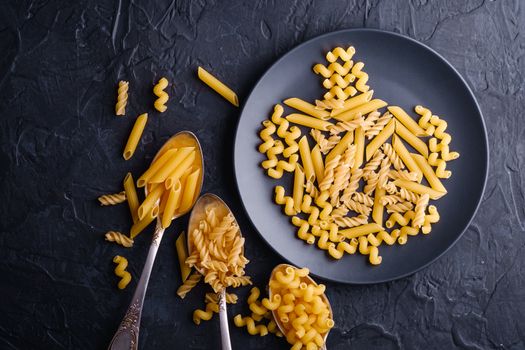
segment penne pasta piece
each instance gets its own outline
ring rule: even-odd
[[[411,155],[427,180],[430,186],[435,190],[441,192],[447,192],[446,189],[435,173],[434,171],[426,159],[421,155],[412,153]]]
[[[165,186],[167,190],[169,188],[178,180],[179,180],[186,170],[192,165],[195,158],[196,154],[195,152],[192,152],[172,171],[167,178],[165,182]]]
[[[152,163],[150,167],[141,175],[137,181],[137,187],[144,187],[150,179],[160,168],[164,166],[167,162],[179,149],[175,148],[174,149],[170,149],[163,154],[156,160]]]
[[[186,235],[184,231],[183,231],[176,240],[175,244],[180,267],[182,283],[184,283],[189,276],[191,272],[190,268],[185,262],[188,257]]]
[[[135,122],[124,149],[123,156],[125,160],[129,160],[133,155],[139,142],[148,119],[148,115],[149,114],[145,113],[138,116]]]
[[[354,132],[352,131],[348,131],[345,135],[333,149],[328,154],[325,158],[325,164],[332,159],[338,155],[341,155],[348,147],[353,141],[354,139]]]
[[[204,69],[202,67],[198,67],[198,78],[232,104],[237,107],[239,107],[239,102],[236,93],[223,83]]]
[[[162,195],[164,191],[164,186],[160,185],[156,185],[148,194],[142,204],[139,206],[138,211],[138,217],[141,221],[149,211],[150,212],[152,208],[156,205]]]
[[[288,106],[294,108],[304,113],[314,117],[322,120],[326,120],[330,118],[330,114],[328,111],[316,109],[316,106],[309,103],[301,99],[297,98],[289,98],[283,102]]]
[[[300,139],[299,143],[299,151],[306,178],[306,181],[311,181],[312,183],[315,179],[315,173],[309,144],[306,136],[304,136]]]
[[[182,196],[178,210],[179,213],[185,212],[190,209],[194,201],[196,195],[198,195],[197,190],[199,179],[201,169],[198,168],[186,177],[184,187],[182,190]]]
[[[381,200],[381,199],[385,194],[385,189],[383,188],[377,188],[375,191],[374,203],[372,213],[372,218],[376,223],[377,224],[381,226],[383,225],[383,220],[384,206]]]
[[[162,217],[161,223],[163,228],[169,227],[176,211],[180,205],[181,191],[181,186],[180,181],[177,181],[176,184],[166,191],[168,194],[167,200],[163,211],[161,211]]]
[[[355,130],[355,141],[354,141],[356,148],[355,156],[354,161],[352,168],[354,171],[359,168],[360,168],[363,163],[364,154],[365,150],[365,132],[363,128],[364,127],[360,127]]]
[[[427,135],[424,129],[420,127],[416,121],[404,111],[401,107],[397,106],[388,106],[388,111],[393,114],[396,119],[400,122],[413,134],[418,137],[423,137]]]
[[[402,187],[412,192],[420,194],[428,194],[432,200],[436,200],[444,196],[447,192],[443,192],[437,191],[433,188],[422,185],[418,183],[400,179],[394,181],[395,186]]]
[[[160,207],[156,206],[150,210],[144,217],[144,218],[138,221],[136,222],[138,223],[133,224],[130,230],[130,237],[133,239],[147,227],[158,215],[159,211],[159,208]]]
[[[342,121],[348,121],[353,119],[360,114],[360,115],[364,116],[369,113],[373,111],[377,110],[386,106],[388,104],[384,101],[379,99],[375,99],[366,103],[354,108],[334,116],[335,119]]]
[[[368,223],[370,224],[366,224],[359,226],[350,228],[339,231],[339,234],[343,235],[345,238],[349,239],[356,238],[361,236],[365,236],[371,233],[375,233],[380,231],[383,230],[382,226],[381,226],[376,223]]]
[[[324,172],[324,164],[319,145],[314,146],[314,147],[311,152],[311,156],[314,169],[314,172],[317,180],[320,181],[322,180]]]
[[[294,175],[293,192],[292,199],[293,197],[295,211],[299,213],[301,210],[301,206],[304,192],[305,180],[305,174],[301,165],[297,163],[295,169]]]
[[[138,214],[139,202],[135,186],[132,175],[129,171],[124,179],[123,184],[124,189],[126,194],[127,201],[129,206],[132,217],[133,223],[136,223],[138,220]]]
[[[346,111],[350,110],[366,103],[370,101],[373,95],[374,90],[369,90],[369,91],[356,96],[352,97],[345,101],[343,107],[340,109],[336,109],[332,110],[331,115],[333,117],[342,113]]]
[[[391,119],[388,123],[375,138],[371,140],[368,144],[366,148],[366,159],[367,161],[371,159],[376,151],[384,144],[389,137],[393,135],[395,128],[395,120]]]
[[[181,162],[191,154],[195,152],[194,147],[182,147],[172,154],[164,164],[162,164],[154,174],[150,176],[148,183],[160,183],[165,181],[169,176],[178,166]]]
[[[396,124],[396,133],[426,158],[428,158],[429,150],[428,152],[428,147],[425,142],[415,135],[408,129],[402,124],[398,121]]]
[[[394,149],[403,162],[409,170],[408,171],[417,173],[418,177],[418,182],[421,182],[422,178],[422,172],[417,165],[417,164],[411,156],[409,152],[403,144],[401,140],[394,134],[392,137],[392,145]]]
[[[334,125],[332,123],[302,114],[295,113],[284,117],[290,122],[301,125],[320,130],[324,131],[328,131],[329,127]]]

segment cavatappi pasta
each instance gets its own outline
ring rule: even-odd
[[[374,92],[368,85],[369,76],[364,70],[364,62],[353,62],[356,52],[351,46],[346,49],[338,47],[327,53],[327,64],[315,64],[312,71],[322,77],[322,85],[327,90],[323,97],[313,103],[299,98],[288,98],[283,103],[294,110],[286,111],[280,103],[276,104],[271,116],[263,122],[259,151],[265,155],[261,165],[270,177],[278,179],[287,176],[290,186],[280,185],[275,187],[275,202],[283,206],[283,210],[297,229],[297,236],[307,244],[314,244],[336,260],[346,254],[366,254],[370,263],[377,266],[382,260],[379,251],[381,244],[406,244],[409,236],[414,236],[421,232],[427,234],[440,217],[433,202],[446,195],[447,191],[442,181],[453,176],[446,163],[458,158],[460,154],[449,149],[453,137],[446,131],[448,125],[444,119],[433,114],[429,108],[418,105],[414,109],[417,120],[408,111],[373,96]]]
[[[118,283],[118,288],[120,289],[124,289],[128,285],[131,280],[131,275],[126,269],[128,265],[128,260],[124,257],[118,255],[113,258],[113,262],[117,264],[117,265],[114,270],[115,275],[121,278],[119,282]]]
[[[168,85],[168,80],[164,77],[162,77],[154,87],[153,90],[154,94],[158,97],[155,101],[154,104],[154,108],[160,112],[162,113],[166,111],[167,109],[166,103],[168,102],[169,96],[165,91],[164,91]]]

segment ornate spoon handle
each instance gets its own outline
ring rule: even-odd
[[[111,350],[134,350],[138,349],[138,342],[140,322],[144,299],[151,272],[159,246],[163,236],[164,230],[161,225],[159,220],[156,227],[145,264],[139,281],[129,307],[123,319],[108,348]]]
[[[225,288],[219,293],[219,308],[220,324],[221,336],[222,350],[232,350],[229,331],[228,319],[226,305],[226,292]]]

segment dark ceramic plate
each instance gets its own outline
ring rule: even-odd
[[[237,128],[234,153],[234,164],[237,183],[242,202],[253,224],[266,242],[280,255],[292,264],[308,267],[313,274],[328,280],[358,284],[385,282],[409,275],[428,265],[447,251],[458,239],[468,226],[479,205],[487,178],[488,158],[487,136],[480,109],[471,90],[459,74],[444,58],[428,47],[412,39],[393,33],[367,29],[353,29],[326,34],[299,45],[281,58],[262,76],[245,103]],[[323,251],[296,238],[296,228],[291,224],[290,220],[273,201],[274,186],[281,184],[291,190],[292,174],[287,174],[277,181],[268,177],[259,164],[266,158],[256,150],[261,141],[258,136],[262,121],[270,116],[274,104],[290,97],[299,97],[309,101],[319,98],[325,91],[321,84],[322,78],[311,71],[314,63],[325,63],[324,54],[333,47],[353,45],[357,51],[354,59],[363,61],[370,78],[368,84],[375,91],[374,96],[412,112],[416,104],[425,105],[448,122],[448,131],[453,137],[451,149],[460,152],[460,158],[447,164],[454,175],[444,182],[449,194],[435,202],[441,215],[441,221],[434,225],[431,234],[411,237],[406,245],[380,246],[380,255],[384,258],[380,266],[370,266],[367,258],[358,254],[334,261]]]

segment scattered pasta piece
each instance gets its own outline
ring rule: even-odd
[[[127,104],[128,98],[128,96],[129,82],[125,81],[119,81],[119,84],[117,94],[117,102],[115,107],[115,111],[116,115],[125,115],[125,109]]]
[[[133,246],[133,240],[127,236],[126,236],[120,232],[116,231],[108,231],[105,235],[105,240],[110,242],[114,242],[125,247],[129,248]]]
[[[147,122],[149,114],[145,113],[138,116],[135,122],[124,149],[123,156],[125,160],[129,160],[133,155],[139,142]]]
[[[223,83],[208,72],[202,67],[198,67],[198,78],[232,104],[237,107],[239,107],[239,102],[236,93]]]
[[[168,81],[166,78],[162,77],[154,87],[153,90],[154,94],[158,97],[155,101],[154,104],[155,109],[162,113],[166,111],[167,109],[166,103],[168,102],[169,96],[164,90],[165,90],[168,85]]]
[[[104,206],[114,205],[122,203],[127,200],[126,199],[126,191],[122,191],[116,194],[108,194],[98,197],[98,199],[101,205]]]
[[[128,285],[131,280],[131,275],[126,269],[128,265],[128,260],[125,258],[118,255],[113,258],[113,262],[117,264],[117,265],[114,270],[115,275],[121,278],[118,284],[118,288],[122,290],[123,289]]]

